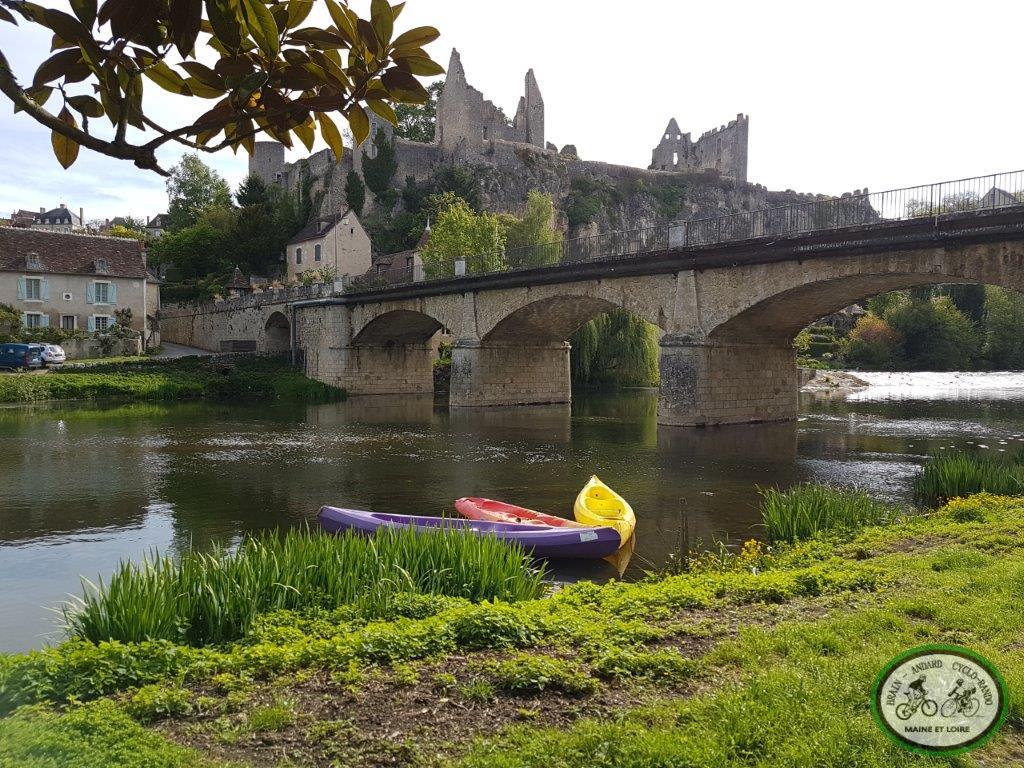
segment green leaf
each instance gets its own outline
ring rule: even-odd
[[[344,144],[342,136],[336,125],[329,115],[321,112],[316,112],[316,117],[320,127],[321,135],[332,151],[337,161],[340,162],[344,154]]]
[[[288,27],[293,29],[303,22],[312,10],[314,4],[313,0],[289,0],[287,8],[288,10]]]
[[[192,95],[201,98],[218,98],[224,95],[225,90],[212,87],[195,77],[188,77],[185,81]]]
[[[396,59],[396,63],[403,69],[415,75],[424,76],[433,76],[445,73],[443,67],[431,59],[419,56],[407,56]]]
[[[409,30],[398,37],[392,42],[395,49],[408,48],[419,48],[432,42],[440,36],[440,32],[436,28],[428,26],[423,26]]]
[[[305,145],[308,151],[312,151],[316,136],[314,122],[311,119],[294,127],[293,131]]]
[[[96,0],[69,0],[72,11],[85,27],[91,28],[96,20],[97,10],[97,5]]]
[[[4,8],[0,6],[0,21],[5,21],[14,25],[18,25],[16,18],[9,12]]]
[[[205,0],[206,8],[210,23],[214,31],[215,37],[224,47],[230,50],[237,50],[241,43],[241,21],[236,12],[231,6],[229,0]]]
[[[242,0],[245,16],[250,34],[261,50],[269,57],[277,57],[280,49],[279,44],[279,30],[273,15],[261,0]]]
[[[143,71],[148,78],[165,90],[181,95],[192,95],[184,79],[168,65],[163,60],[157,60],[155,63],[147,65]]]
[[[77,48],[59,51],[44,61],[37,70],[33,79],[33,85],[37,87],[64,76],[78,64],[81,58],[80,52]]]
[[[385,102],[380,100],[369,100],[367,103],[371,110],[381,117],[388,121],[393,125],[398,125],[398,118],[392,107]]]
[[[385,72],[381,79],[384,85],[392,96],[400,102],[416,104],[426,103],[429,99],[429,94],[414,76],[400,69],[393,68]]]
[[[393,20],[397,21],[406,4],[405,2],[401,2],[392,6],[392,16]]]
[[[394,21],[393,9],[387,0],[372,0],[371,7],[371,23],[382,48],[386,48],[390,42],[393,33]]]
[[[350,109],[347,115],[348,122],[353,134],[355,146],[360,146],[370,134],[370,123],[365,111],[359,104],[354,104]]]
[[[68,98],[68,103],[77,111],[86,117],[97,118],[104,116],[104,109],[101,103],[96,99],[91,96],[85,95],[77,95]]]
[[[51,143],[55,156],[64,169],[68,169],[76,161],[79,151],[79,144],[65,135],[54,130],[51,135]],[[64,106],[58,116],[61,121],[73,127],[77,127],[77,123],[69,110]]]
[[[169,14],[171,25],[171,36],[180,55],[184,57],[189,56],[193,50],[202,24],[202,0],[171,0]]]
[[[198,62],[189,62],[181,62],[180,67],[194,78],[200,81],[208,87],[227,90],[222,76],[209,67]]]
[[[355,45],[359,39],[356,27],[351,18],[341,6],[334,0],[326,0],[329,13],[341,36],[351,45]]]

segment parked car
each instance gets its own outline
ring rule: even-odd
[[[40,345],[20,343],[5,343],[0,345],[0,369],[21,370],[43,367]]]
[[[43,349],[41,355],[44,365],[60,365],[66,362],[66,355],[64,350],[61,346],[54,344],[47,343],[42,345]]]

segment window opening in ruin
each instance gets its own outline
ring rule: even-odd
[[[673,152],[673,160],[672,158],[673,165],[677,165],[678,163],[678,152]]]

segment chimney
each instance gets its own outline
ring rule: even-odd
[[[40,206],[39,212],[41,213],[45,213],[46,212],[46,208],[44,206]]]
[[[84,226],[85,222],[84,215],[84,208],[80,206],[79,211],[79,217],[80,221],[79,223]]]

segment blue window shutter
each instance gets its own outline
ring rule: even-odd
[[[43,313],[40,319],[40,327],[46,328],[49,327],[49,314]]]
[[[27,328],[28,326],[28,318],[27,313],[22,313],[21,318],[21,323],[23,327]]]
[[[47,279],[42,279],[41,282],[40,296],[43,301],[48,301],[50,296],[49,283]]]
[[[90,315],[88,319],[88,331],[91,333],[96,330],[95,323],[95,316]]]
[[[109,302],[112,306],[117,304],[117,285],[111,282],[108,286],[108,294]]]
[[[95,304],[95,283],[91,282],[87,286],[86,299],[88,304]],[[90,326],[92,322],[90,319]],[[89,330],[92,330],[91,326]]]
[[[26,278],[22,277],[18,277],[18,299],[22,301],[26,299],[27,292],[26,287]]]

